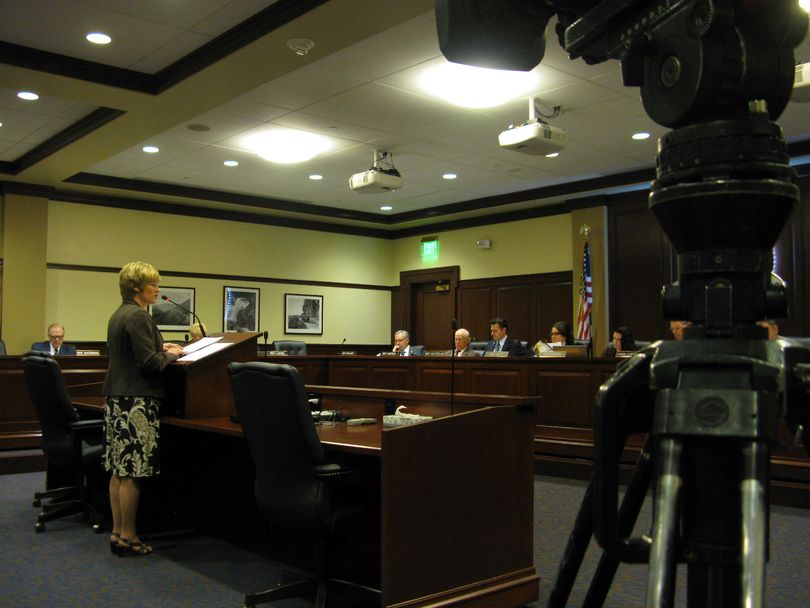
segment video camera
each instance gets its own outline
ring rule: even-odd
[[[683,342],[659,341],[623,363],[598,394],[594,472],[548,605],[564,607],[592,531],[605,552],[585,605],[602,605],[619,561],[649,563],[647,607],[673,606],[676,562],[688,564],[687,601],[689,606],[763,606],[767,555],[769,456],[783,418],[800,436],[809,424],[810,351],[797,341],[770,341],[756,321],[787,316],[785,285],[771,275],[773,247],[800,195],[777,120],[790,99],[794,74],[793,50],[806,35],[808,19],[796,0],[608,0],[601,2],[553,0],[436,0],[439,44],[448,60],[493,68],[530,70],[543,60],[547,24],[556,15],[558,40],[571,57],[591,63],[619,59],[624,85],[638,87],[646,113],[658,123],[674,129],[661,138],[649,206],[678,254],[678,281],[663,290],[664,318],[691,320]],[[618,511],[618,462],[629,433],[646,432],[649,437],[621,507]],[[655,483],[655,511],[651,536],[629,538],[648,487]]]

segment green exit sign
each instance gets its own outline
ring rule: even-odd
[[[439,253],[439,243],[438,238],[434,237],[422,239],[421,244],[421,257],[437,257]]]

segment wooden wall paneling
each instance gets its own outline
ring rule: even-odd
[[[391,344],[393,344],[393,333],[406,325],[406,320],[404,314],[404,305],[402,291],[398,285],[391,290],[391,327],[390,331],[391,339]]]
[[[402,390],[414,390],[414,382],[410,367],[406,366],[402,367],[395,367],[383,365],[371,365],[365,383],[344,386],[366,386],[370,388],[376,388]]]
[[[535,326],[536,330],[529,340],[531,347],[540,339],[548,342],[550,338],[550,328],[557,321],[563,320],[572,323],[570,318],[573,305],[572,278],[570,272],[554,274],[564,276],[547,282],[541,281],[537,283],[535,289],[536,293]],[[577,327],[572,326],[575,332]]]
[[[525,280],[524,282],[506,285],[500,285],[496,286],[495,298],[496,302],[493,317],[502,317],[509,323],[509,334],[512,338],[529,341],[537,332],[534,319],[534,313],[537,309],[536,294],[531,280]]]
[[[511,368],[507,366],[495,365],[490,367],[470,368],[468,372],[469,377],[468,382],[469,392],[480,394],[528,395],[528,388],[525,374],[521,373],[520,368]]]
[[[599,384],[591,370],[586,368],[576,369],[562,369],[558,366],[546,368],[537,366],[534,379],[536,393],[544,398],[541,406],[537,408],[536,419],[538,425],[592,427],[594,420],[594,397]]]
[[[468,285],[463,282],[459,285],[458,306],[458,314],[459,326],[465,328],[469,331],[473,341],[482,341],[489,340],[489,320],[493,317],[491,313],[493,288],[490,284]]]
[[[646,202],[634,201],[628,204],[609,206],[609,274],[610,296],[609,324],[611,328],[620,325],[630,326],[637,340],[654,340],[667,336],[668,322],[663,319],[661,303],[661,287],[673,281],[673,252],[668,240],[651,212],[647,209]]]

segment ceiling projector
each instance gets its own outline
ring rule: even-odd
[[[537,105],[546,105],[537,98],[530,98],[529,103],[529,120],[519,125],[512,125],[507,129],[499,134],[499,143],[501,147],[524,153],[536,155],[544,155],[559,151],[567,145],[567,134],[564,129],[552,126],[537,116],[541,115],[551,119],[562,115],[564,109],[560,106],[554,106],[550,115],[542,115]]]
[[[567,145],[567,134],[564,129],[537,120],[512,127],[500,133],[498,139],[501,147],[528,154],[543,155],[559,151]]]
[[[369,170],[352,175],[349,180],[349,188],[357,193],[372,194],[388,192],[400,189],[404,185],[404,181],[399,172],[393,165],[390,155],[385,151],[375,150],[373,164]]]

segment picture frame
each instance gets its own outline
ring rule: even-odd
[[[323,335],[323,296],[306,294],[285,294],[284,321],[284,334],[300,334]]]
[[[234,332],[259,332],[260,290],[259,288],[225,286],[223,290],[223,331],[227,333]]]
[[[173,287],[160,285],[160,297],[157,303],[148,307],[148,311],[155,321],[159,331],[187,331],[194,322],[196,291],[194,287]],[[163,296],[167,296],[171,302],[162,299]],[[184,311],[181,306],[189,310]]]

